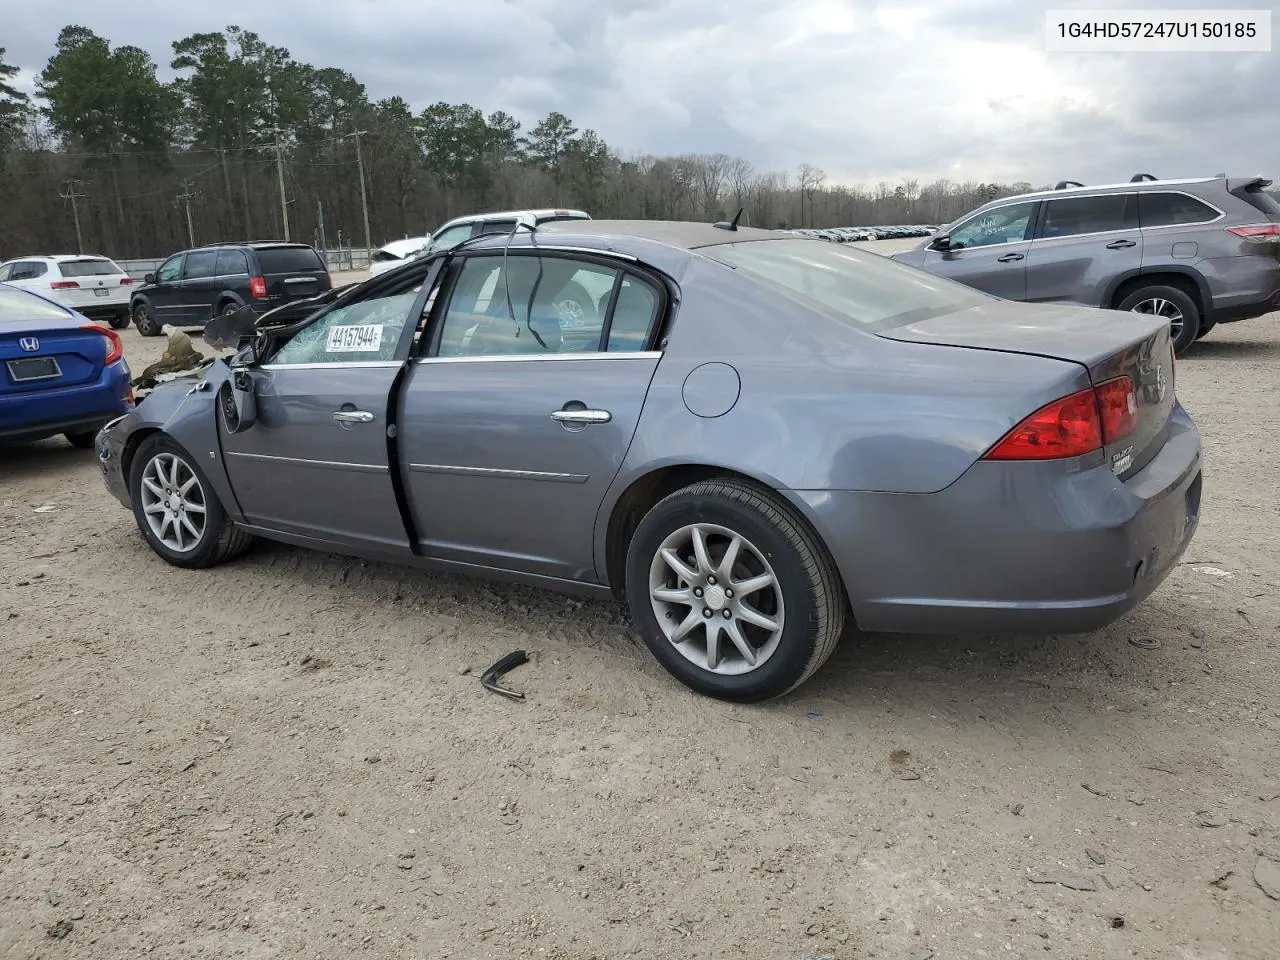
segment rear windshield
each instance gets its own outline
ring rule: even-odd
[[[55,319],[66,319],[69,315],[68,311],[53,303],[31,294],[12,288],[0,287],[0,323]]]
[[[1280,202],[1274,194],[1259,187],[1255,187],[1236,191],[1235,195],[1270,217],[1280,219]]]
[[[79,277],[109,275],[118,275],[124,272],[118,265],[107,259],[81,259],[83,260],[62,261],[58,264],[61,274],[65,277]]]
[[[257,249],[256,253],[263,273],[268,274],[307,273],[322,272],[326,269],[315,250],[309,247],[282,247],[276,248]]]
[[[798,238],[793,239],[752,241],[706,248],[699,252],[737,268],[739,272],[854,326],[872,331],[881,331],[990,302],[994,298],[953,281],[940,278],[873,253],[854,250],[822,240]]]

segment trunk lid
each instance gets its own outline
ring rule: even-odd
[[[5,320],[0,313],[0,396],[58,389],[96,381],[101,376],[109,344],[106,336],[91,329],[82,329],[76,319],[64,324],[55,320],[18,322]]]
[[[274,305],[296,300],[310,298],[330,289],[331,283],[328,271],[320,257],[313,248],[303,245],[283,245],[257,248],[256,253],[260,270],[265,282],[268,302]]]
[[[1108,440],[1105,451],[1113,471],[1123,479],[1144,466],[1160,450],[1175,403],[1173,357],[1168,322],[1144,315],[1079,306],[996,301],[961,311],[911,323],[877,334],[886,339],[1037,356],[1077,363],[1086,368],[1094,386],[1124,375],[1134,382],[1138,418],[1134,431],[1116,441]]]
[[[124,301],[128,301],[132,288],[132,280],[117,264],[105,258],[85,257],[58,262],[58,268],[62,276],[60,283],[76,285],[57,288],[55,292],[59,300],[75,309]]]

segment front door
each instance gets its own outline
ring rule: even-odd
[[[1004,299],[1023,300],[1026,294],[1026,258],[1029,246],[1029,232],[1035,201],[1026,201],[995,208],[979,214],[949,232],[950,246],[945,250],[927,249],[923,268],[933,274],[946,277]]]
[[[220,282],[216,278],[217,250],[190,251],[186,256],[181,287],[181,298],[182,304],[178,322],[188,326],[204,326],[210,318],[220,287]]]
[[[592,548],[597,511],[629,448],[660,353],[648,350],[663,303],[664,292],[646,278],[609,263],[511,251],[505,279],[501,256],[474,254],[464,257],[426,358],[415,361],[402,400],[400,459],[406,493],[422,553],[436,558],[473,565],[503,568],[562,580],[597,581]]]
[[[328,311],[296,334],[265,363],[253,370],[258,422],[241,434],[227,434],[222,424],[226,468],[242,510],[250,523],[339,548],[397,557],[410,553],[406,529],[394,492],[388,456],[389,397],[416,325],[407,321],[420,313],[422,272]]]
[[[165,261],[155,272],[152,286],[146,292],[154,320],[160,325],[169,324],[180,325],[183,314],[183,307],[181,297],[181,274],[184,255],[178,254]]]

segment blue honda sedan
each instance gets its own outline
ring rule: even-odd
[[[131,410],[133,402],[129,368],[123,358],[123,343],[116,332],[50,300],[0,282],[0,441],[31,441],[62,434],[76,447],[91,448],[98,429],[110,420]]]

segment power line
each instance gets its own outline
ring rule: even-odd
[[[78,213],[77,200],[88,196],[77,191],[82,181],[73,179],[66,182],[66,192],[58,194],[64,201],[70,201],[72,208],[77,237],[77,252],[83,255],[84,249],[80,220]]]

